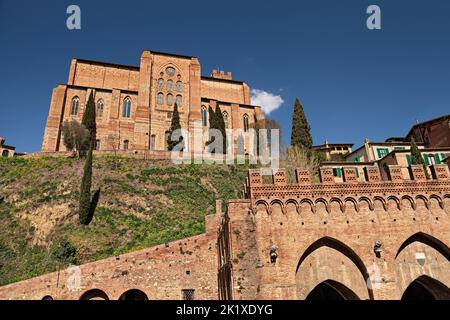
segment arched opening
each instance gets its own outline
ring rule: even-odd
[[[437,280],[425,275],[418,278],[409,285],[405,291],[402,296],[402,300],[450,300],[450,289],[445,285]]]
[[[398,250],[396,254],[396,259],[402,251],[409,245],[415,242],[420,242],[429,246],[433,248],[443,255],[449,262],[450,260],[450,248],[445,244],[441,241],[435,238],[430,235],[420,232],[413,235],[403,242],[403,243]]]
[[[106,293],[103,291],[99,289],[94,289],[86,291],[82,296],[81,296],[79,300],[109,300],[109,299]]]
[[[48,295],[44,296],[41,300],[54,300],[52,296]]]
[[[338,240],[330,237],[323,237],[310,245],[304,252],[300,258],[296,269],[297,277],[306,274],[299,271],[304,262],[309,263],[313,261],[306,261],[312,258],[322,266],[321,270],[322,281],[332,281],[336,283],[344,282],[354,290],[357,294],[358,299],[374,299],[371,280],[367,269],[360,257],[350,247]],[[359,276],[354,278],[355,282],[349,283],[345,282],[345,277],[337,278],[333,276],[337,275],[342,276],[342,273],[334,274],[335,265],[331,263],[337,263],[343,267],[346,272],[354,275],[359,274]],[[305,289],[301,289],[301,297],[306,297]],[[299,278],[298,282],[306,280]],[[299,286],[302,287],[303,283],[299,282]],[[326,280],[330,278],[334,278],[336,280]],[[318,281],[316,286],[321,285]],[[323,268],[326,264],[327,268]]]
[[[305,300],[359,300],[359,297],[350,289],[344,285],[338,282],[331,280],[326,280],[317,285],[308,295]]]
[[[130,300],[137,301],[148,300],[148,298],[146,294],[142,291],[137,289],[132,289],[123,293],[119,298],[119,300]]]

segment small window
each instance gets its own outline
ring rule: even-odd
[[[164,86],[164,81],[161,77],[158,81],[158,91],[159,91],[163,90]]]
[[[72,116],[76,116],[78,114],[79,104],[79,99],[78,97],[74,97],[72,100],[71,109],[71,114]]]
[[[181,95],[177,95],[176,98],[176,103],[178,107],[181,107],[182,105],[182,97]]]
[[[9,155],[9,151],[7,150],[3,150],[2,153],[2,157],[8,157]]]
[[[127,140],[126,139],[123,143],[123,148],[124,150],[128,150],[129,148],[129,141]]]
[[[194,300],[194,296],[195,290],[193,289],[183,289],[182,292],[182,299],[185,300]]]
[[[166,73],[170,76],[174,76],[176,71],[175,68],[171,67],[167,67],[166,69]]]
[[[177,81],[176,86],[177,92],[180,92],[181,93],[183,89],[183,86],[182,81]]]
[[[168,106],[172,106],[173,104],[173,96],[172,94],[168,94],[166,100],[166,102]]]
[[[103,99],[102,101],[101,98],[97,103],[96,117],[97,116],[99,118],[103,117],[104,105]]]
[[[228,114],[227,112],[223,112],[223,117],[225,125],[225,128],[228,128]]]
[[[95,147],[94,145],[95,149],[94,147],[95,150],[100,150],[100,141],[98,138],[95,142]]]
[[[205,106],[203,106],[201,110],[202,118],[202,123],[205,128],[207,125],[207,111]]]
[[[167,112],[167,119],[172,119],[173,113],[171,112]]]
[[[163,105],[164,99],[164,94],[162,93],[158,93],[157,98],[157,104],[159,105]]]
[[[243,124],[244,132],[247,132],[249,129],[249,119],[247,114],[246,113],[243,117]]]
[[[128,97],[127,96],[124,100],[123,105],[123,109],[122,116],[125,118],[130,118],[131,116],[131,99]]]
[[[430,165],[434,165],[436,164],[436,160],[434,155],[433,154],[429,154],[428,157],[428,164]]]
[[[383,158],[389,153],[389,149],[385,148],[379,148],[378,147],[377,152],[379,159]]]
[[[173,82],[172,80],[168,80],[166,85],[167,89],[167,91],[173,91]]]
[[[151,134],[150,146],[150,150],[155,150],[156,135],[155,137],[154,133],[152,136]]]

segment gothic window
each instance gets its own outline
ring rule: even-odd
[[[71,109],[71,115],[76,116],[78,114],[79,104],[79,99],[78,97],[74,97],[72,100]]]
[[[155,150],[156,135],[155,137],[154,133],[152,136],[151,134],[150,146],[150,150]]]
[[[175,75],[175,71],[177,71],[172,67],[167,67],[166,70],[167,75],[169,75],[171,77]]]
[[[129,141],[128,140],[124,140],[123,144],[123,148],[124,150],[128,150],[129,148]]]
[[[178,107],[181,107],[182,105],[182,97],[181,95],[177,95],[176,98],[176,103]]]
[[[225,110],[223,113],[223,117],[225,125],[225,128],[228,128],[228,114]]]
[[[173,96],[172,94],[168,94],[167,97],[166,102],[168,106],[172,106],[173,104]]]
[[[247,114],[244,114],[243,119],[243,124],[244,132],[247,132],[249,128],[249,119]]]
[[[104,107],[104,103],[102,99],[101,99],[97,102],[97,106],[96,115],[99,119],[100,118],[103,116]]]
[[[202,106],[201,112],[202,118],[202,123],[205,128],[207,125],[207,110],[205,106]]]
[[[163,90],[164,85],[164,81],[161,77],[158,81],[158,91],[159,91]]]
[[[163,103],[164,98],[164,94],[160,92],[159,94],[158,92],[157,99],[157,103],[158,105],[162,105]]]
[[[172,91],[173,89],[173,82],[172,80],[168,80],[167,83],[167,91]]]
[[[177,92],[182,92],[183,86],[182,81],[177,81],[176,86]]]
[[[131,116],[131,99],[128,97],[127,96],[124,100],[123,105],[123,109],[122,116],[125,118],[130,118]]]
[[[98,138],[95,142],[95,147],[94,145],[95,149],[94,147],[95,150],[100,150],[100,141]]]

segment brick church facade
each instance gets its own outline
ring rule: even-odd
[[[52,153],[66,151],[62,141],[61,128],[65,120],[81,121],[89,95],[92,91],[95,97],[97,120],[97,149],[101,151],[122,150],[138,153],[144,151],[166,151],[167,133],[170,127],[172,114],[175,102],[179,110],[181,127],[191,134],[196,130],[202,132],[208,127],[208,108],[220,106],[227,129],[240,129],[245,133],[255,121],[264,121],[264,116],[260,107],[251,105],[250,90],[246,83],[232,79],[232,73],[214,70],[209,77],[201,76],[201,67],[198,59],[194,57],[147,51],[143,51],[139,66],[128,66],[77,59],[72,60],[67,83],[58,85],[53,91],[42,146],[42,153]],[[203,150],[193,150],[194,146],[191,142],[191,151],[198,152]]]

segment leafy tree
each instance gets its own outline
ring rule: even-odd
[[[298,98],[295,100],[292,124],[291,142],[291,146],[304,147],[302,148],[311,149],[313,143],[309,125],[302,106]]]
[[[78,154],[78,158],[82,156],[82,152],[88,147],[89,143],[89,131],[82,124],[75,120],[68,121],[66,120],[63,124],[61,131],[63,136],[63,142],[67,150],[71,151]]]
[[[50,251],[50,255],[61,264],[75,264],[77,259],[77,249],[65,238],[63,238],[53,244],[52,247]]]
[[[88,129],[90,134],[89,147],[95,148],[94,147],[96,139],[96,119],[95,102],[93,92],[91,91],[82,120],[82,124],[84,125],[86,129]]]
[[[178,141],[173,141],[172,138],[172,133],[176,131],[177,130],[181,129],[180,118],[177,104],[175,103],[171,122],[171,126],[169,132],[167,136],[167,142],[168,150],[171,151],[180,143],[183,142],[183,144],[181,150],[183,150],[185,146],[184,145],[183,137],[181,135]]]
[[[412,165],[422,165],[427,179],[431,178],[430,177],[428,173],[427,166],[417,145],[414,139],[412,139],[411,142],[410,150],[411,152],[411,161]]]

